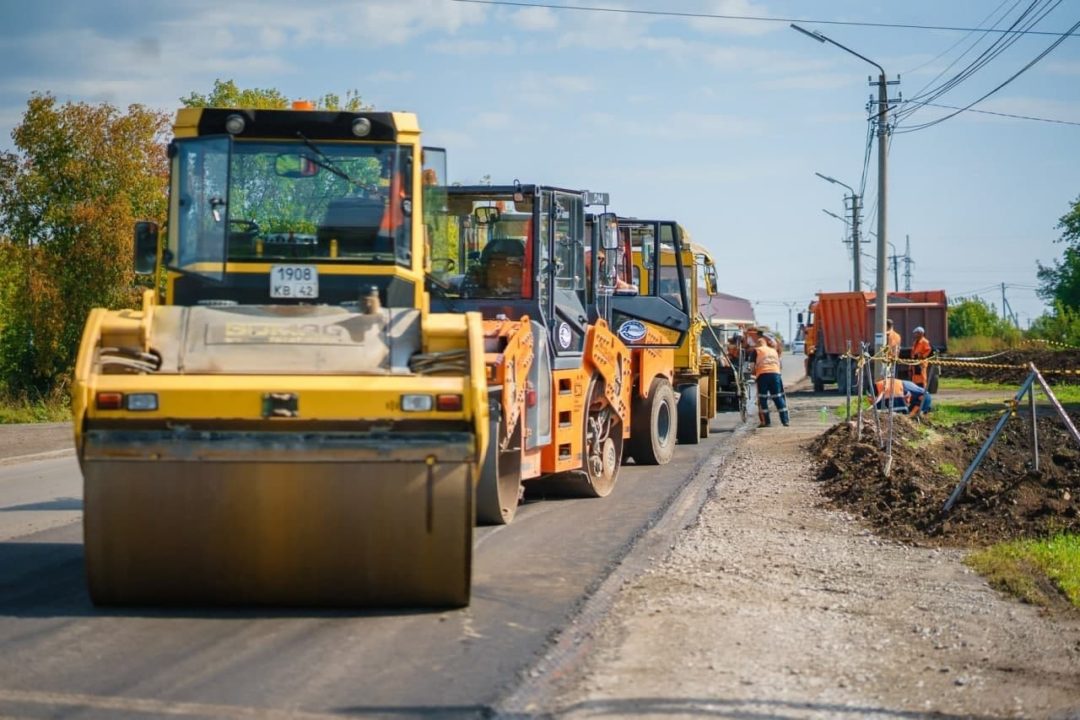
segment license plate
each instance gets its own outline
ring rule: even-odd
[[[310,265],[272,265],[270,276],[270,297],[278,299],[317,299],[319,293],[317,268]]]

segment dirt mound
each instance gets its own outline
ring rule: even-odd
[[[1050,384],[1063,383],[1080,383],[1080,375],[1060,374],[1054,371],[1067,370],[1080,371],[1080,350],[1050,350],[1037,348],[1008,350],[1000,354],[994,354],[983,357],[969,356],[976,362],[983,362],[988,364],[1022,366],[1016,369],[961,366],[946,365],[942,367],[942,377],[969,378],[986,382],[1022,383],[1029,373],[1028,364],[1033,362]],[[947,355],[944,360],[950,359]]]
[[[930,420],[920,425],[903,416],[895,416],[892,466],[889,478],[883,472],[885,452],[879,448],[872,422],[865,425],[862,438],[856,441],[853,428],[840,423],[813,441],[809,449],[819,461],[817,477],[833,505],[861,515],[883,535],[920,544],[980,545],[1021,537],[1036,537],[1063,530],[1080,532],[1080,449],[1057,417],[1039,417],[1040,471],[1031,468],[1030,417],[1013,417],[970,482],[966,492],[947,515],[940,510],[996,423],[996,417],[944,428]]]

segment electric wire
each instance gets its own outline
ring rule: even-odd
[[[1008,85],[1044,58],[1064,41],[1068,35],[1063,34],[1047,48],[1004,81],[977,99],[965,106],[932,121],[910,127],[898,127],[894,130],[894,134],[903,134],[920,131],[941,123],[971,108],[991,96]],[[1080,20],[1070,28],[1070,33],[1080,27]]]
[[[911,74],[935,62],[948,54],[968,38],[979,29],[997,13],[1009,0],[1002,0],[996,8],[982,21],[977,25],[977,29],[973,29],[957,40],[942,52],[926,61],[906,71],[901,73],[902,76]],[[1006,15],[1014,9],[1022,0],[1014,0],[1013,6],[1005,13]]]
[[[990,115],[1008,118],[1067,125],[1080,126],[1080,121],[1073,121],[1009,113],[971,108],[963,108],[956,106],[933,103],[922,103],[927,106]]]
[[[936,82],[951,69],[989,35],[989,29],[980,35],[958,56],[935,76],[914,93],[913,97],[919,97],[928,88]],[[992,27],[994,27],[1012,12],[1024,0],[1014,0],[1013,4],[1001,19],[996,20]],[[969,37],[973,34],[970,33],[964,37]]]
[[[809,24],[941,31],[964,32],[978,31],[980,28],[902,23],[894,23],[863,21],[853,21],[727,14],[680,11],[672,11],[559,4],[535,2],[523,2],[512,0],[450,0],[461,3],[528,8],[539,8],[620,14],[668,17],[716,19],[762,22],[804,23]],[[1058,36],[1061,32],[1047,31],[1029,31],[991,30],[996,33],[1005,34]],[[1080,38],[1080,33],[1069,30],[1066,35]]]
[[[962,84],[1012,46],[1020,37],[1012,36],[1007,38],[1002,36],[998,38],[975,59],[962,70],[948,80],[929,90],[924,89],[904,101],[904,106],[897,112],[897,124],[901,125],[913,115],[923,109],[927,103],[932,103]],[[1052,3],[1048,0],[1034,0],[1013,23],[1009,28],[1031,29],[1064,1],[1058,0]]]
[[[902,122],[921,109],[922,103],[934,101],[960,85],[1002,54],[1018,40],[1020,36],[999,36],[974,60],[953,76],[933,89],[926,90],[934,81],[930,82],[905,101],[905,106],[897,114],[897,123]],[[1051,5],[1049,0],[1032,0],[1031,4],[1013,21],[1009,28],[1031,29],[1064,0],[1057,0]]]

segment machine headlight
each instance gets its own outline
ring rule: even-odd
[[[401,409],[405,412],[428,412],[432,410],[433,406],[433,399],[431,395],[421,394],[405,394],[401,396]]]
[[[127,410],[132,411],[156,411],[158,408],[158,397],[156,393],[132,393],[125,396]]]
[[[361,117],[353,120],[351,128],[354,135],[358,137],[366,137],[371,131],[372,126],[370,119]]]
[[[236,114],[230,114],[225,121],[225,128],[228,133],[232,135],[237,135],[245,130],[246,122],[242,115]]]

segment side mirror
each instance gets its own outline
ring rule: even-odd
[[[797,313],[797,321],[799,325],[803,325],[804,323],[804,316],[802,312],[798,312],[800,313]]]
[[[605,250],[612,251],[618,250],[620,246],[617,218],[614,214],[609,213],[601,216],[602,234],[602,245]]]
[[[501,214],[498,208],[489,206],[483,206],[474,208],[473,215],[478,225],[490,225],[500,221]]]
[[[711,297],[718,294],[718,279],[716,269],[714,265],[710,264],[705,267],[704,277],[707,294]]]
[[[158,242],[158,224],[151,221],[140,221],[135,224],[134,231],[134,269],[137,274],[152,274],[155,270],[157,260]]]

